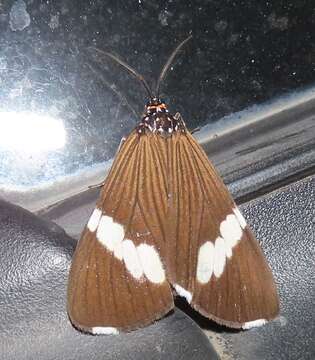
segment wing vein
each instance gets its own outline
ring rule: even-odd
[[[136,201],[139,207],[139,210],[145,225],[146,226],[149,231],[150,229],[150,228],[146,222],[146,220],[144,216],[143,211],[139,197],[139,193],[140,181],[138,180],[136,191]],[[138,164],[138,169],[139,175],[141,172],[141,168],[146,165],[146,152],[142,150],[141,152],[140,152]],[[150,295],[152,301],[154,302],[154,299],[149,285],[147,281],[145,281],[145,285],[147,290]],[[146,306],[146,311],[150,316],[149,312]],[[154,240],[156,244],[156,240],[154,238]],[[152,236],[153,238],[153,233]],[[142,162],[143,160],[143,164]]]
[[[176,200],[177,202],[177,215],[176,213],[177,220],[176,227],[177,225],[176,231],[175,252],[174,256],[176,256],[176,275],[177,277],[178,259],[178,255],[177,257],[178,251],[179,236],[180,230],[180,223],[179,221],[181,212],[180,209],[180,195],[179,191],[182,190],[180,182],[180,178],[179,174],[183,173],[182,172],[181,165],[179,161],[178,160],[180,151],[178,142],[176,142],[175,145],[175,152],[176,156],[175,160],[177,172],[177,180],[176,178],[177,185],[177,189],[178,191]]]
[[[137,179],[136,180],[136,185],[135,187],[136,191],[134,199],[134,202],[132,207],[130,219],[127,228],[129,233],[130,229],[130,228],[135,215],[135,209],[137,205],[139,202],[138,196],[139,192],[139,188],[140,184],[139,175],[141,172],[141,162],[142,154],[141,147],[138,146],[138,151],[137,151],[135,164],[137,164],[138,165],[134,167],[135,169],[135,176],[131,178]],[[135,314],[135,317],[137,317],[137,312],[133,299],[133,295],[131,290],[130,285],[127,280],[127,286],[129,295],[130,295],[133,313]],[[127,274],[127,270],[125,266],[125,275]],[[146,288],[148,288],[148,285],[146,281]],[[146,310],[146,311],[148,315],[147,307],[145,306]]]
[[[128,142],[124,143],[118,154],[118,158],[114,162],[104,184],[102,197],[105,202],[108,193],[112,192],[112,187],[116,185],[119,179],[125,171],[129,164],[132,157],[134,153],[134,148],[137,147],[137,136],[131,138],[130,143]]]

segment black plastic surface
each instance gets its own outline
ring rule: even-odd
[[[279,291],[281,312],[279,318],[266,326],[252,331],[236,333],[221,333],[224,345],[232,358],[246,360],[260,359],[265,360],[313,360],[315,356],[315,283],[314,271],[315,267],[315,177],[310,177],[301,181],[246,204],[242,209],[257,236],[261,240],[262,246],[273,271]]]
[[[315,357],[315,348],[313,340],[315,336],[314,299],[315,284],[314,277],[315,258],[314,229],[315,177],[310,177],[250,202],[241,206],[245,216],[260,241],[274,274],[280,295],[281,313],[279,318],[263,327],[242,332],[229,331],[201,318],[195,312],[188,312],[207,331],[216,348],[223,357],[248,360],[257,359],[310,360]],[[5,345],[9,337],[13,350],[15,346],[21,350],[28,338],[23,335],[27,328],[28,310],[25,314],[20,307],[33,308],[36,314],[34,322],[35,326],[41,321],[38,330],[31,324],[31,333],[44,332],[50,333],[50,340],[46,339],[46,346],[61,347],[60,352],[67,351],[59,333],[68,341],[68,346],[73,343],[77,346],[78,339],[73,330],[66,319],[64,306],[65,298],[65,284],[70,255],[74,245],[72,239],[62,235],[61,247],[57,249],[66,257],[62,262],[58,271],[51,270],[52,274],[61,277],[58,281],[61,293],[50,291],[50,286],[41,284],[42,280],[39,276],[35,277],[40,290],[34,290],[32,286],[27,285],[29,293],[29,304],[24,304],[19,295],[25,293],[24,284],[28,284],[21,276],[20,267],[25,268],[24,260],[32,267],[32,262],[40,258],[31,245],[33,260],[28,260],[29,256],[20,229],[16,235],[15,223],[2,215],[1,220],[1,245],[7,252],[1,251],[4,257],[0,263],[4,268],[1,288],[12,288],[14,292],[2,291],[0,300],[2,309],[5,304],[5,313],[13,314],[2,325],[2,333],[1,338]],[[85,197],[82,204],[77,198],[75,210],[59,208],[55,208],[53,212],[45,215],[65,225],[76,235],[87,219],[93,206],[91,198]],[[204,339],[196,328],[185,322],[178,321],[178,325],[174,324],[176,314],[157,323],[148,329],[156,334],[150,346],[154,347],[155,341],[160,343],[164,333],[170,331],[176,338],[175,344],[188,341],[184,338],[183,327],[188,335],[192,342],[196,335],[201,341],[204,350]],[[130,334],[131,348],[138,348],[138,336],[142,339],[146,338],[146,330]],[[48,313],[42,303],[47,301],[47,297],[54,296],[52,301],[57,301],[57,305],[51,304]],[[37,297],[42,291],[42,286],[48,286],[46,292],[39,301]],[[22,245],[20,251],[15,250],[20,242],[10,240],[18,238]],[[20,222],[23,214],[19,209],[16,214]],[[86,345],[85,350],[87,354],[94,349]],[[196,354],[186,353],[194,359],[199,359]],[[38,223],[37,219],[28,215],[29,219]],[[7,213],[7,206],[4,206],[1,213]],[[51,247],[51,240],[47,240],[46,246]],[[115,345],[115,351],[120,351],[119,345]],[[11,281],[8,274],[15,274]],[[4,260],[13,263],[9,267]],[[200,346],[194,343],[192,350]],[[44,271],[45,279],[50,278]],[[54,263],[53,256],[49,263]],[[37,311],[38,305],[42,311]],[[56,264],[61,264],[59,259]]]
[[[195,323],[179,310],[151,326],[126,334],[115,336],[94,336],[81,333],[73,328],[68,319],[66,311],[66,285],[71,256],[75,246],[75,241],[56,225],[41,219],[19,207],[0,200],[0,360],[82,360],[89,359],[94,360],[157,359],[194,359],[198,360],[209,359],[218,359],[207,337]]]
[[[223,359],[228,358],[250,360],[257,359],[310,360],[315,358],[315,347],[314,343],[315,333],[315,282],[314,278],[315,258],[315,177],[309,177],[245,204],[241,205],[243,213],[259,240],[274,274],[280,295],[281,311],[279,318],[263,327],[244,332],[229,331],[224,328],[219,328],[190,310],[189,306],[183,307],[205,329],[209,331],[209,335]],[[61,224],[74,236],[78,237],[94,206],[97,191],[93,190],[89,193],[83,194],[74,198],[70,201],[54,208],[47,212],[44,216]]]

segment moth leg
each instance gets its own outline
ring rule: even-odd
[[[178,111],[174,116],[175,119],[180,121],[184,123],[186,125],[180,113]],[[201,128],[199,126],[195,128],[191,131],[189,132],[192,134],[196,132],[200,131]]]
[[[93,189],[102,187],[105,183],[105,180],[104,180],[101,182],[96,184],[90,185],[89,184],[88,189]]]
[[[201,128],[199,126],[195,128],[191,131],[191,134],[195,134],[193,133],[200,131]]]
[[[174,116],[175,119],[178,120],[184,121],[183,120],[183,119],[180,113],[178,112],[176,112]]]
[[[118,152],[119,152],[123,144],[126,140],[126,138],[124,137],[122,137],[119,144],[116,155]]]
[[[182,122],[184,125],[185,127],[186,125],[180,113],[178,112],[176,112],[174,116],[175,120]]]

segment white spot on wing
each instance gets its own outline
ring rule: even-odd
[[[220,227],[220,232],[222,237],[229,243],[231,248],[235,246],[242,236],[242,229],[235,215],[231,214],[227,216],[225,220],[221,222]]]
[[[238,208],[237,207],[233,209],[233,211],[236,217],[239,222],[239,223],[243,230],[245,228],[247,224],[246,221]]]
[[[226,252],[225,254],[227,258],[231,258],[232,256],[232,247],[229,241],[223,238],[225,243],[225,252]]]
[[[174,288],[178,295],[185,298],[188,303],[191,303],[192,298],[192,294],[188,291],[179,285],[175,283]]]
[[[93,232],[97,229],[102,213],[101,209],[95,208],[87,224],[87,228],[92,232]]]
[[[249,329],[256,327],[259,327],[267,323],[267,320],[265,319],[258,319],[256,320],[244,323],[242,326],[242,328],[246,330]]]
[[[117,259],[122,260],[123,258],[123,248],[122,246],[123,242],[116,242],[116,244],[114,246],[114,251],[113,249],[114,255]]]
[[[134,278],[139,279],[142,277],[143,273],[142,265],[141,265],[137,250],[133,242],[132,241],[127,239],[123,241],[122,245],[122,249],[123,259],[125,263],[127,269],[131,274]]]
[[[200,283],[204,284],[208,282],[213,274],[217,277],[221,276],[224,270],[226,262],[226,258],[232,258],[232,250],[242,238],[243,233],[243,229],[247,224],[237,208],[233,210],[233,214],[227,215],[226,219],[221,222],[220,227],[220,235],[213,243],[210,241],[205,242],[199,249],[197,266],[197,279]]]
[[[106,335],[115,335],[119,334],[119,332],[116,328],[112,327],[94,327],[92,328],[91,329],[91,333],[95,335],[103,334]]]
[[[137,251],[142,265],[143,271],[148,280],[154,283],[160,283],[164,282],[165,278],[165,272],[161,261],[158,253],[153,246],[145,244],[141,244],[137,247]]]
[[[223,238],[219,237],[218,237],[215,242],[214,251],[214,255],[213,272],[216,277],[220,277],[223,273],[226,261],[226,255],[225,257],[226,252],[225,247],[225,242]]]
[[[197,270],[197,279],[200,283],[204,284],[208,282],[209,281],[211,277],[213,272],[214,254],[214,246],[212,242],[208,241],[207,241],[200,247],[198,255]]]
[[[114,252],[114,255],[120,260],[122,260],[122,256],[121,243],[124,238],[124,231],[123,226],[113,221],[113,219],[107,215],[103,215],[99,223],[97,230],[96,236],[99,242],[104,246],[110,251]]]
[[[165,272],[158,253],[152,245],[140,244],[137,248],[132,241],[128,239],[124,240],[125,235],[123,226],[113,221],[112,217],[105,215],[102,216],[101,210],[95,209],[88,223],[88,227],[91,231],[95,231],[97,228],[96,236],[97,240],[119,260],[123,260],[128,271],[134,278],[139,280],[144,274],[150,282],[157,283],[162,283],[165,279]],[[144,234],[137,233],[137,237]],[[143,235],[149,234],[148,232]]]

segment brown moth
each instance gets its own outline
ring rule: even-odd
[[[159,99],[159,86],[175,56],[181,47],[192,37],[188,37],[176,48],[166,63],[159,78],[154,96],[142,76],[121,60],[110,54],[104,53],[123,66],[140,80],[148,92],[149,99],[140,122],[124,141],[117,154],[109,174],[103,184],[100,196],[75,251],[69,276],[67,309],[71,321],[75,327],[93,334],[115,334],[145,326],[162,317],[174,308],[172,289],[185,298],[190,305],[204,316],[228,327],[246,329],[263,324],[277,316],[279,309],[278,297],[272,274],[259,245],[222,181],[200,146],[193,137],[179,114],[172,115],[164,102]]]

